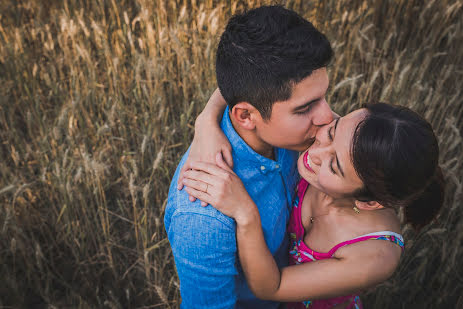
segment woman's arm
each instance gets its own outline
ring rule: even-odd
[[[284,302],[322,299],[353,294],[387,280],[393,273],[398,264],[401,250],[396,245],[386,241],[372,240],[359,243],[340,249],[338,257],[334,258],[310,262],[278,269],[276,264],[265,243],[260,225],[251,222],[242,221],[237,224],[237,237],[239,257],[249,285],[254,294],[259,298]]]
[[[222,96],[218,87],[213,93],[209,99],[205,107],[198,117],[196,121],[204,121],[208,122],[217,126],[220,122],[223,113],[226,107],[226,101]]]
[[[186,172],[185,179],[189,193],[212,205],[226,215],[235,218],[237,225],[237,234],[238,249],[240,261],[250,288],[257,297],[264,299],[283,301],[298,301],[325,298],[350,294],[374,285],[387,279],[393,272],[397,266],[402,251],[393,244],[385,241],[371,240],[346,246],[338,250],[335,258],[317,261],[286,267],[280,270],[266,245],[257,208],[239,179],[225,164],[221,159],[217,156],[217,166],[201,163],[194,166],[194,170]]]
[[[237,222],[236,238],[237,238],[239,258],[249,286],[252,291],[258,298],[267,299],[277,299],[273,297],[279,289],[281,282],[281,272],[277,265],[266,244],[261,225],[260,215],[254,206],[247,216]]]
[[[257,207],[247,192],[238,176],[231,170],[223,160],[220,155],[216,155],[216,165],[206,163],[198,162],[192,165],[192,170],[185,171],[184,177],[183,181],[189,194],[212,205],[227,216],[234,218],[237,223],[237,237],[239,257],[245,273],[250,289],[258,296],[265,292],[277,290],[280,279],[280,272],[271,254],[266,245],[261,226],[260,216]]]
[[[195,132],[187,160],[180,173],[177,186],[180,191],[183,187],[182,181],[184,172],[191,168],[191,163],[202,161],[204,162],[215,163],[215,154],[220,153],[227,164],[231,167],[233,166],[233,161],[231,153],[231,146],[228,140],[225,136],[220,127],[220,123],[226,104],[226,103],[219,90],[220,89],[216,89],[210,98],[204,109],[195,121]],[[189,198],[194,201],[194,198]]]

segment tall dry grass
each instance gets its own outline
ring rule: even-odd
[[[169,182],[179,159],[191,140],[194,120],[215,87],[214,54],[219,35],[230,16],[245,9],[274,2],[266,1],[133,0],[77,1],[0,0],[0,221],[0,306],[28,307],[125,308],[177,308],[180,300],[172,256],[162,222]],[[462,93],[463,2],[459,0],[393,1],[328,0],[319,2],[285,1],[285,5],[301,13],[327,34],[337,53],[329,71],[331,86],[327,99],[338,113],[344,113],[367,101],[378,99],[411,107],[425,115],[437,132],[441,148],[441,163],[447,178],[447,199],[440,220],[417,235],[405,226],[406,253],[394,277],[363,297],[368,308],[463,308],[463,211],[461,203],[463,178],[462,153],[463,114]]]

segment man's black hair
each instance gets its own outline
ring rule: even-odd
[[[264,119],[270,119],[272,107],[275,102],[288,100],[291,96],[293,86],[305,78],[311,75],[313,71],[327,66],[333,55],[333,51],[327,38],[309,22],[295,12],[279,6],[264,6],[249,11],[245,13],[233,16],[229,21],[219,43],[216,58],[216,71],[218,86],[230,109],[239,102],[247,102],[253,105],[261,114]]]

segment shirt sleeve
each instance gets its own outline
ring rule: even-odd
[[[235,267],[236,257],[236,244],[235,229],[232,223],[222,221],[215,217],[200,213],[188,212],[173,215],[167,234],[172,248],[180,283],[180,289],[182,300],[181,309],[198,308],[234,308],[236,302],[235,279],[237,272]]]

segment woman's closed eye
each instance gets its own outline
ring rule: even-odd
[[[333,127],[332,125],[327,131],[327,134],[330,141],[333,141],[333,137],[331,133],[331,131]]]
[[[335,159],[331,158],[329,166],[330,166],[330,169],[332,173],[336,175],[336,173],[333,167],[333,164],[334,160]]]
[[[334,139],[332,135],[332,131],[333,127],[332,125],[327,131],[328,139],[332,142]],[[329,164],[331,172],[336,175],[336,172],[333,167],[334,159],[334,157],[331,157],[330,164]]]

